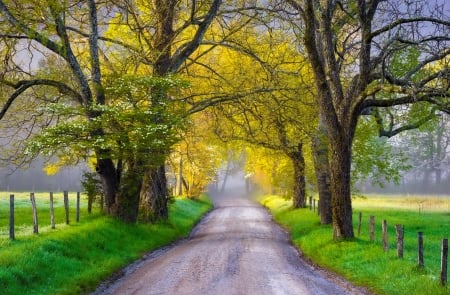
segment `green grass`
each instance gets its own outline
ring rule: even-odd
[[[56,230],[47,229],[40,235],[27,234],[28,230],[24,230],[15,241],[11,241],[6,237],[0,237],[0,294],[85,294],[94,289],[103,280],[107,278],[120,268],[141,257],[144,253],[170,243],[175,240],[186,236],[201,216],[211,208],[211,202],[203,195],[199,200],[195,201],[183,198],[177,199],[170,207],[170,217],[168,221],[155,224],[146,224],[128,225],[102,215],[84,216],[79,224],[74,222],[67,226],[58,223]],[[0,225],[4,226],[3,209],[1,215],[2,220]]]
[[[33,233],[33,221],[31,204],[30,199],[30,193],[16,192],[14,193],[15,199],[14,205],[15,207],[15,232],[17,239],[23,236],[27,236]],[[51,230],[50,225],[49,193],[35,193],[36,206],[38,210],[38,214],[39,232],[46,232]],[[4,239],[9,237],[9,197],[10,193],[0,193],[0,248]],[[54,193],[54,207],[56,228],[63,227],[65,226],[65,212],[63,198],[63,192],[59,193]],[[75,223],[76,209],[76,193],[69,193],[69,219],[70,223]],[[80,219],[87,218],[87,201],[86,196],[81,195],[80,206]]]
[[[290,231],[293,242],[310,259],[317,264],[338,273],[358,285],[367,287],[376,294],[418,294],[431,294],[435,295],[444,294],[450,294],[450,286],[442,287],[440,283],[440,255],[441,239],[450,237],[450,213],[447,207],[450,203],[450,199],[441,198],[431,199],[423,199],[417,196],[413,199],[396,197],[378,197],[358,198],[354,200],[354,221],[355,235],[357,235],[357,225],[358,215],[361,211],[363,218],[360,237],[350,241],[332,241],[332,227],[320,225],[318,215],[307,209],[291,209],[290,202],[276,196],[268,196],[260,202],[270,209],[276,220]],[[404,259],[398,259],[396,252],[395,224],[403,224],[405,229],[404,248]],[[425,266],[422,270],[417,267],[417,234],[421,230],[424,234],[424,262]],[[389,237],[389,252],[384,252],[382,247],[381,224],[383,219],[387,220]],[[369,236],[369,215],[375,216],[376,229],[375,234],[375,241],[371,242]],[[416,203],[433,203],[419,214]]]

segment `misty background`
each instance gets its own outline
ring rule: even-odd
[[[12,166],[6,167],[0,167],[0,191],[6,192],[17,191],[27,191],[31,192],[38,191],[51,191],[55,192],[67,190],[70,191],[82,191],[83,189],[81,183],[83,173],[89,169],[84,164],[80,164],[76,166],[63,167],[59,172],[53,175],[47,175],[43,169],[45,165],[44,161],[41,159],[35,159],[26,169],[18,168]]]

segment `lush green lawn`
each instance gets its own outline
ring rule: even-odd
[[[262,204],[269,208],[273,213],[275,220],[290,230],[293,241],[302,251],[308,257],[319,265],[335,271],[358,285],[368,286],[370,290],[377,294],[450,294],[450,286],[442,287],[440,283],[440,255],[441,239],[450,237],[450,199],[436,198],[422,199],[418,197],[378,197],[356,198],[353,203],[354,207],[354,226],[356,235],[358,215],[361,211],[363,218],[361,232],[361,236],[351,241],[332,241],[332,227],[320,225],[318,215],[307,209],[290,209],[291,203],[277,196],[269,196],[262,200]],[[395,224],[403,224],[405,229],[404,248],[404,259],[398,259],[396,252]],[[417,234],[421,230],[424,235],[424,269],[418,269],[417,264]],[[388,222],[389,244],[389,252],[383,252],[382,243],[381,225],[383,218]],[[375,241],[371,242],[369,236],[369,215],[375,216],[376,229],[375,234]],[[422,204],[422,211],[419,215],[418,204]]]
[[[211,208],[211,202],[204,196],[196,201],[185,199],[177,199],[170,207],[170,218],[168,222],[152,225],[146,224],[128,225],[107,217],[98,215],[89,216],[83,214],[80,223],[71,222],[69,226],[57,224],[56,230],[51,230],[48,225],[39,235],[30,234],[33,229],[28,229],[32,223],[31,215],[25,214],[30,222],[24,222],[23,229],[15,241],[10,241],[7,234],[0,237],[0,294],[74,294],[87,293],[95,288],[98,284],[120,268],[142,256],[146,252],[162,246],[187,235],[196,222]],[[4,201],[4,197],[0,206],[0,225],[3,229],[8,222],[5,216]],[[64,215],[61,215],[56,222],[64,224]],[[29,205],[24,201],[24,210]],[[22,216],[17,205],[18,216]],[[44,208],[41,216],[44,215]]]

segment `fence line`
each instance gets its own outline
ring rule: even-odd
[[[441,263],[440,280],[442,285],[445,286],[447,283],[448,255],[448,239],[442,239],[441,252]],[[395,227],[397,240],[397,257],[401,259],[404,254],[404,226],[400,224],[396,224]],[[424,243],[423,232],[418,232],[417,235],[417,263],[419,268],[424,268]],[[388,232],[387,221],[383,219],[382,224],[382,245],[384,252],[388,251]],[[375,230],[375,217],[371,215],[369,218],[369,235],[370,241],[374,242]],[[360,234],[360,229],[362,222],[362,214],[360,211],[358,221],[358,237]]]
[[[442,239],[441,262],[441,272],[440,276],[441,284],[445,286],[447,282],[448,248],[448,239]],[[402,259],[404,255],[404,226],[400,224],[395,224],[397,247],[397,258]],[[423,232],[418,232],[418,267],[423,269],[424,265]],[[385,252],[387,252],[389,247],[388,238],[388,231],[387,220],[382,220],[382,245]],[[369,218],[369,237],[371,242],[375,241],[375,216],[371,215]],[[316,199],[311,196],[309,198],[309,209],[315,212],[316,203]],[[358,216],[358,224],[357,235],[360,236],[362,223],[362,213],[360,212]],[[426,205],[419,203],[419,214],[424,213]],[[320,206],[318,204],[318,214],[321,215],[319,210]],[[432,209],[432,206],[428,204],[428,208]],[[317,203],[320,204],[320,198]],[[448,205],[449,210],[450,212],[450,205]],[[438,206],[434,206],[436,209]]]
[[[15,224],[16,220],[15,215],[15,195],[11,193],[9,200],[9,240],[16,240],[15,231]],[[36,202],[35,192],[30,192],[30,202],[32,211],[33,225],[33,234],[39,234],[38,209]],[[54,196],[52,191],[49,195],[50,225],[52,229],[56,229],[55,217],[54,200]],[[67,191],[63,191],[63,197],[65,216],[65,220],[66,224],[69,224],[69,195]],[[76,206],[75,210],[76,218],[76,222],[80,222],[80,201],[81,197],[80,192],[76,192]]]

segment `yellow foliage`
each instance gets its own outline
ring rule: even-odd
[[[58,173],[60,171],[61,167],[60,165],[53,163],[49,163],[44,166],[43,171],[48,175],[54,175]]]

